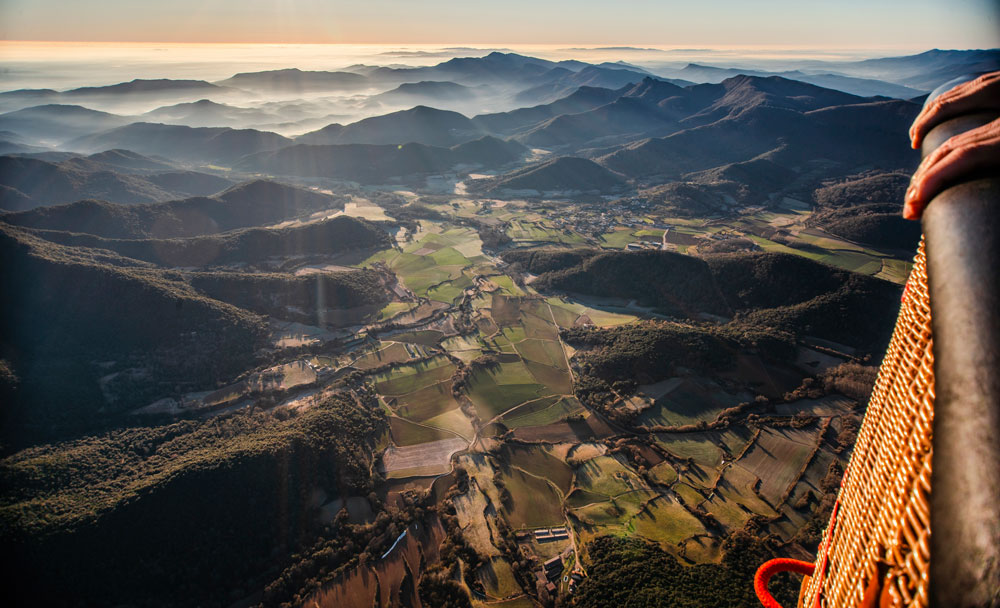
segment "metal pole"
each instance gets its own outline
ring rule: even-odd
[[[942,192],[928,206],[923,216],[932,320],[935,384],[932,489],[930,498],[931,518],[930,606],[937,608],[1000,607],[1000,279],[1000,177],[995,174],[963,182]],[[924,141],[923,152],[925,156],[949,137],[988,122],[996,115],[979,114],[960,117],[935,126]]]

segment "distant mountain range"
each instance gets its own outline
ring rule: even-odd
[[[717,83],[736,75],[768,76],[775,75],[793,79],[862,96],[885,96],[906,99],[917,97],[956,77],[1000,69],[1000,49],[978,50],[944,50],[935,49],[914,55],[880,58],[849,62],[828,62],[816,61],[804,62],[800,69],[777,72],[756,69],[690,64],[680,69],[665,67],[652,70],[660,76],[686,79],[702,83]]]
[[[1000,49],[978,50],[946,50],[934,49],[915,55],[872,59],[850,63],[832,64],[832,68],[867,77],[884,79],[896,83],[929,91],[955,78],[983,72],[1000,70]]]
[[[228,79],[217,82],[216,85],[286,92],[299,92],[341,90],[352,90],[365,87],[370,85],[369,79],[361,75],[348,72],[305,71],[295,68],[259,72],[239,73]]]
[[[58,91],[51,89],[22,89],[0,93],[0,109],[14,109],[43,104],[75,104],[99,101],[113,105],[131,102],[141,98],[169,99],[178,97],[187,98],[198,95],[203,96],[233,93],[233,90],[200,80],[146,79],[136,79],[128,82],[104,86],[81,87],[64,91]]]
[[[797,70],[777,72],[731,68],[724,68],[694,64],[689,64],[682,69],[672,73],[678,77],[701,83],[718,83],[738,75],[759,76],[763,77],[778,76],[799,81],[864,97],[880,96],[908,99],[922,95],[926,91],[879,80],[860,78],[828,73],[814,74]]]
[[[870,95],[916,96],[932,83],[961,72],[998,65],[1000,50],[980,51],[931,51],[917,55],[838,64],[815,64],[781,74],[692,64],[671,73],[685,78],[672,82],[629,64],[590,64],[578,61],[555,62],[509,53],[452,59],[433,66],[409,68],[353,66],[337,72],[308,72],[295,69],[242,73],[216,83],[191,80],[139,80],[102,87],[85,87],[62,92],[44,89],[0,93],[0,108],[9,100],[44,102],[0,115],[0,151],[35,155],[31,172],[23,160],[20,179],[4,177],[2,196],[8,210],[67,201],[73,196],[140,202],[207,193],[207,180],[181,191],[179,178],[100,174],[109,167],[79,161],[53,168],[65,160],[36,155],[41,143],[84,154],[116,149],[191,165],[210,164],[246,172],[335,178],[370,183],[408,175],[451,171],[462,165],[501,169],[525,155],[523,146],[546,149],[560,155],[589,159],[619,178],[645,180],[657,176],[674,178],[761,157],[784,169],[800,169],[812,161],[835,162],[845,172],[867,166],[892,170],[909,167],[914,159],[896,140],[918,108],[915,102]],[[283,105],[266,104],[251,108],[219,102],[213,95],[242,89],[268,91],[378,90],[369,103],[447,103],[505,94],[536,104],[510,111],[472,116],[424,105],[344,124],[333,123],[292,139],[264,129],[237,129],[217,124],[276,125],[283,117]],[[139,116],[97,111],[76,103],[104,97],[122,99],[201,94],[196,100],[158,107]],[[318,120],[313,107],[290,110],[292,120]],[[476,148],[454,148],[486,136],[508,138],[517,145],[484,139]],[[56,177],[48,184],[39,183],[47,171]],[[560,180],[539,179],[544,190]],[[619,187],[609,181],[597,190]],[[687,180],[703,192],[705,184]],[[690,80],[712,80],[691,86]]]
[[[257,123],[276,122],[280,120],[280,116],[261,110],[250,108],[244,108],[215,102],[208,99],[203,99],[193,102],[187,102],[158,108],[143,114],[143,119],[155,122],[162,122],[197,127],[211,127],[226,126],[232,123]]]
[[[892,170],[912,164],[912,155],[897,139],[919,108],[914,102],[860,97],[777,76],[761,77],[740,75],[717,83],[683,87],[649,77],[619,90],[584,86],[558,101],[504,113],[466,117],[460,113],[421,106],[344,125],[334,124],[292,139],[265,131],[135,123],[72,139],[65,147],[82,151],[125,148],[147,155],[160,155],[187,162],[220,164],[246,172],[339,178],[367,183],[414,174],[445,172],[460,164],[499,168],[521,157],[525,149],[493,141],[463,158],[471,149],[454,148],[493,132],[526,145],[589,158],[618,176],[644,178],[655,175],[675,177],[772,154],[771,161],[787,168],[800,167],[809,160],[826,160],[856,167],[867,163]],[[551,185],[543,178],[540,190],[565,189]],[[596,189],[614,188],[610,183]],[[354,143],[363,147],[343,148]]]

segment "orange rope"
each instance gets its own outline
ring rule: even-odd
[[[765,608],[783,608],[780,604],[770,593],[768,589],[769,580],[777,573],[791,571],[806,575],[812,575],[815,567],[812,563],[786,558],[777,558],[764,563],[756,572],[754,580],[754,588],[758,598]]]

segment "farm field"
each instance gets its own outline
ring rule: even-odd
[[[450,470],[450,461],[452,454],[465,448],[469,445],[463,438],[452,438],[431,441],[404,447],[390,446],[386,451],[383,458],[387,478],[398,478],[416,476],[438,475],[446,473]]]
[[[388,371],[377,374],[374,378],[376,388],[380,394],[394,396],[406,394],[442,381],[450,377],[454,372],[454,365],[445,357],[436,357],[419,363],[401,365]]]
[[[481,419],[489,420],[508,411],[518,405],[552,393],[550,389],[539,383],[521,361],[506,363],[501,363],[494,369],[477,371],[472,375],[469,396],[475,405]]]
[[[658,544],[687,563],[716,562],[722,556],[721,541],[691,511],[703,511],[728,531],[740,530],[754,514],[774,519],[766,528],[788,541],[809,520],[792,504],[823,495],[820,486],[835,456],[827,446],[817,450],[819,423],[801,429],[739,426],[691,432],[692,427],[715,421],[721,411],[752,400],[756,394],[744,389],[751,382],[775,401],[769,415],[832,418],[854,415],[855,402],[835,395],[784,403],[779,397],[799,385],[795,372],[762,367],[759,357],[739,354],[735,368],[710,377],[684,373],[638,388],[634,399],[644,407],[630,423],[636,429],[685,427],[684,431],[646,434],[649,444],[624,437],[622,430],[582,404],[574,395],[575,351],[562,342],[560,331],[579,326],[611,327],[636,322],[649,312],[614,298],[540,296],[530,287],[499,271],[474,230],[421,221],[421,231],[401,247],[368,258],[386,263],[419,301],[388,305],[380,314],[400,328],[378,333],[380,342],[354,354],[353,366],[371,374],[367,378],[390,414],[390,433],[382,461],[386,476],[393,484],[433,484],[438,501],[450,496],[464,538],[487,562],[473,574],[486,596],[472,599],[475,606],[535,605],[522,591],[496,543],[500,521],[520,533],[568,525],[578,546],[602,535],[636,536]],[[801,213],[765,213],[728,226],[681,219],[671,223],[667,241],[679,249],[699,247],[701,236],[733,230],[762,232],[771,226],[792,227]],[[476,202],[459,198],[459,214],[509,220],[508,234],[523,244],[556,243],[562,238],[538,217],[529,218],[512,202],[482,215]],[[785,250],[868,272],[871,251],[807,232],[812,249],[794,250],[754,233],[753,238],[768,250]],[[630,242],[661,239],[663,228],[628,228],[604,235],[601,246],[619,248]],[[547,543],[529,537],[518,544],[543,560],[575,547],[569,540]],[[464,492],[448,486],[458,468],[468,474]],[[627,450],[614,448],[622,440],[632,442]]]
[[[390,429],[392,440],[397,446],[404,447],[418,445],[453,438],[453,434],[440,429],[415,423],[393,415],[390,419]]]
[[[500,419],[507,428],[515,429],[520,427],[543,426],[565,420],[569,417],[578,415],[585,410],[575,397],[567,397],[551,396],[530,402],[509,411]]]
[[[450,381],[446,380],[393,398],[389,402],[389,406],[400,416],[413,420],[423,422],[459,407],[459,403],[455,399],[453,395]]]
[[[501,501],[502,508],[512,527],[531,529],[541,527],[564,525],[565,521],[562,513],[560,496],[548,481],[531,475],[519,469],[512,469],[505,471],[501,469],[501,480],[510,496],[510,501]]]
[[[637,514],[631,521],[635,533],[655,542],[671,545],[677,545],[682,541],[697,534],[704,533],[705,529],[699,520],[692,515],[675,499],[668,496],[659,496],[646,504],[644,509]]]
[[[499,557],[494,557],[477,572],[477,578],[482,583],[488,597],[492,600],[500,600],[522,594],[521,589],[516,580],[510,565],[507,561]],[[491,603],[491,606],[501,605],[506,606],[510,604],[506,602],[501,604]]]
[[[587,492],[611,498],[636,490],[645,489],[645,484],[637,475],[618,458],[610,456],[599,456],[581,464],[577,469],[574,482],[575,486]]]
[[[470,483],[469,491],[454,497],[453,502],[459,523],[466,532],[465,537],[472,547],[485,557],[490,558],[498,556],[500,552],[493,543],[494,533],[490,518],[483,517],[486,512],[495,513],[496,506],[480,488],[480,482],[474,478]]]
[[[757,438],[756,442],[735,464],[762,481],[759,493],[773,505],[778,504],[788,488],[797,478],[806,465],[808,460],[817,447],[817,432],[793,429],[766,429]]]
[[[548,479],[564,494],[569,493],[573,480],[573,469],[562,460],[546,448],[539,446],[526,447],[518,446],[511,446],[506,449],[505,459],[511,466],[519,468],[526,472],[535,476]]]
[[[387,343],[383,342],[378,350],[371,351],[362,355],[353,361],[352,366],[363,370],[375,368],[394,363],[403,362],[422,357],[425,355],[424,351],[418,347],[407,344],[396,342],[391,342]]]
[[[697,379],[684,379],[669,390],[663,391],[650,408],[643,412],[637,420],[637,424],[644,426],[679,426],[696,424],[701,421],[708,422],[714,420],[721,411],[739,404],[742,396],[728,394],[709,382]]]

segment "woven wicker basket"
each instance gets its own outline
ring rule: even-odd
[[[931,321],[924,249],[921,242],[904,294],[900,314],[847,469],[836,507],[821,545],[813,575],[804,581],[799,605],[805,607],[849,608],[880,605],[927,607],[930,521],[929,505],[934,387]]]

